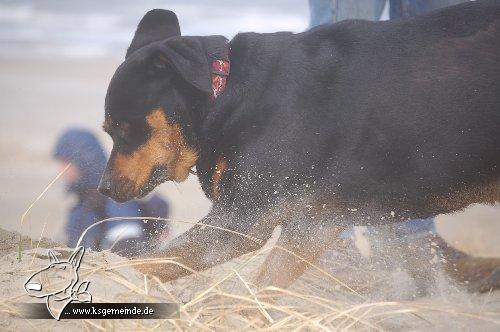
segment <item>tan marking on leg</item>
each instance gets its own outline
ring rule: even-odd
[[[225,157],[219,157],[216,164],[214,172],[212,176],[212,193],[214,200],[218,199],[220,194],[220,190],[219,186],[225,171],[227,170],[227,161],[223,158]]]
[[[133,182],[134,191],[140,190],[145,184],[151,175],[155,166],[165,166],[171,179],[177,182],[182,182],[188,177],[190,169],[195,165],[197,158],[197,154],[193,149],[189,148],[182,133],[181,127],[177,124],[172,124],[168,122],[162,109],[156,109],[145,118],[151,129],[150,138],[131,154],[128,155],[117,153],[114,158],[113,168],[117,176],[126,178]]]
[[[490,280],[497,282],[493,284],[490,284],[488,279],[495,270],[500,268],[500,258],[490,258],[474,257],[454,248],[443,239],[437,236],[433,240],[437,245],[442,253],[444,260],[444,268],[449,275],[460,282],[467,282],[468,288],[472,291],[477,291],[482,292],[491,290],[489,288],[497,289],[500,285],[497,280]]]

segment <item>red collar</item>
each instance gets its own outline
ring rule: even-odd
[[[212,76],[211,74],[213,95],[211,96],[211,100],[214,102],[217,97],[223,92],[226,87],[229,74],[230,70],[230,64],[229,60],[223,60],[217,59],[212,62]]]

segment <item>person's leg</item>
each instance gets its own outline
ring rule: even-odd
[[[403,17],[413,17],[425,12],[425,3],[423,3],[418,0],[390,0],[390,9],[389,7],[390,15],[390,19],[395,19]]]
[[[375,21],[379,20],[387,0],[358,0],[354,1],[350,0],[309,0],[310,14],[310,28],[322,24],[337,22],[349,19],[362,19]]]
[[[348,19],[362,19],[375,21],[379,20],[385,5],[386,0],[359,0],[355,1],[347,0],[338,0],[333,3],[337,5],[333,7],[334,13],[334,21],[340,21]]]
[[[334,21],[332,9],[332,0],[309,0],[310,17],[310,21],[309,28],[312,28],[316,26],[328,23],[332,23]]]
[[[388,5],[388,1],[384,0],[374,0],[373,7],[373,20],[376,21],[380,20],[381,17],[387,2]]]
[[[389,0],[389,15],[390,19],[395,19],[399,18],[403,16],[403,5],[402,0]]]

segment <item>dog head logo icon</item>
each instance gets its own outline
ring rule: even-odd
[[[40,298],[46,298],[47,309],[54,318],[59,320],[62,312],[67,305],[73,301],[82,302],[92,302],[91,294],[87,291],[90,281],[79,281],[78,270],[85,251],[84,247],[81,246],[76,248],[67,261],[60,261],[56,256],[52,250],[47,251],[50,262],[48,266],[32,274],[24,283],[24,287],[29,296]]]

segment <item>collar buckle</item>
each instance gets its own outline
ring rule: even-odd
[[[230,64],[229,60],[223,60],[217,59],[212,62],[212,85],[213,95],[212,99],[213,101],[225,90],[227,83],[227,79],[229,75],[230,69]]]

